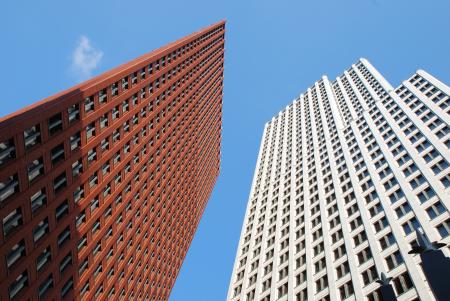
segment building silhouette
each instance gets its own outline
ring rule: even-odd
[[[222,94],[225,22],[220,22],[138,58],[67,90],[0,119],[0,266],[0,300],[167,300],[219,172],[220,157]]]
[[[450,154],[450,88],[426,72],[419,70],[395,90],[367,60],[361,59],[333,81],[324,76],[265,125],[247,209],[243,225],[227,299],[231,301],[310,300],[380,300],[380,284],[376,282],[382,272],[392,278],[391,282],[398,300],[434,300],[420,264],[420,256],[408,254],[416,240],[416,229],[420,229],[431,241],[450,242],[450,170],[449,166]],[[442,250],[449,257],[449,248]]]

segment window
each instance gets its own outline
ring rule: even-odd
[[[367,248],[363,250],[357,254],[358,260],[358,261],[360,265],[366,262],[372,258],[371,252],[369,247],[367,247]]]
[[[43,158],[41,157],[39,157],[31,162],[27,167],[28,177],[28,179],[30,183],[39,176],[44,174]]]
[[[6,256],[6,261],[8,269],[16,263],[20,258],[25,257],[26,253],[25,245],[25,241],[23,239],[16,244],[14,245]]]
[[[123,90],[127,90],[129,86],[128,80],[128,76],[127,76],[123,78],[122,79],[122,88]],[[133,79],[134,81],[134,76]],[[137,76],[136,79],[137,81]]]
[[[18,192],[19,192],[19,185],[18,176],[19,175],[15,174],[7,178],[2,182],[0,182],[0,203],[4,202],[4,201]]]
[[[83,172],[82,160],[81,158],[72,164],[72,174],[73,178],[75,178],[80,174]]]
[[[71,151],[73,151],[80,147],[81,145],[81,137],[80,132],[77,132],[77,133],[71,136],[70,139]]]
[[[435,175],[436,175],[445,170],[449,167],[449,166],[448,162],[444,159],[441,160],[432,166],[432,169]]]
[[[383,216],[383,217],[374,223],[374,227],[377,233],[378,232],[379,232],[388,226],[388,222],[385,216]]]
[[[102,129],[108,126],[108,113],[106,113],[100,117],[100,128]]]
[[[280,298],[286,295],[287,295],[288,291],[288,284],[287,282],[285,283],[278,288],[278,298]]]
[[[109,137],[106,138],[101,141],[101,146],[102,152],[103,152],[109,149]]]
[[[417,195],[421,203],[424,203],[436,195],[435,191],[430,187],[427,187]]]
[[[49,233],[49,229],[48,218],[46,218],[43,220],[34,228],[33,233],[33,238],[35,243],[37,243],[45,234]]]
[[[419,175],[410,181],[410,185],[413,190],[421,185],[425,182],[426,182],[426,181],[422,174],[419,174]]]
[[[88,165],[92,164],[95,160],[96,162],[97,156],[96,149],[94,148],[88,151],[87,159],[88,163]]]
[[[5,217],[3,219],[3,230],[4,236],[8,235],[12,232],[18,227],[23,224],[23,219],[21,210],[20,206],[12,211]]]
[[[91,214],[94,213],[95,209],[99,208],[100,207],[100,203],[98,199],[98,196],[96,196],[91,202]]]
[[[113,108],[112,115],[112,120],[114,120],[118,118],[120,113],[119,110],[119,106],[117,106]]]
[[[103,166],[102,168],[102,172],[103,176],[110,172],[110,165],[108,160]]]
[[[111,95],[113,96],[117,96],[118,94],[118,82],[116,82],[112,84],[111,87]]]
[[[320,260],[316,261],[314,265],[315,267],[315,273],[317,273],[326,268],[326,263],[325,258],[321,258]]]
[[[328,286],[328,282],[326,274],[325,276],[321,278],[316,281],[316,292],[319,292],[327,288]]]
[[[53,166],[57,164],[59,162],[65,159],[64,150],[64,144],[62,143],[60,144],[51,150],[51,158],[52,164]]]
[[[73,287],[73,277],[70,277],[68,281],[64,284],[61,290],[61,297],[64,298],[67,294]]]
[[[80,296],[84,296],[89,290],[89,282],[87,282],[82,288],[80,291]]]
[[[383,210],[382,206],[380,202],[377,202],[374,206],[369,209],[369,214],[370,212],[371,217],[373,217],[379,213],[384,211]]]
[[[107,89],[105,88],[101,90],[100,89],[98,96],[100,105],[101,104],[103,104],[107,102]]]
[[[443,204],[439,201],[438,201],[426,209],[427,212],[431,220],[442,214],[446,211],[446,210]]]
[[[337,278],[339,279],[343,277],[344,276],[350,272],[348,271],[350,271],[348,262],[344,262],[343,264],[339,265],[336,269]]]
[[[12,300],[16,295],[20,293],[20,292],[23,288],[28,286],[28,277],[27,272],[26,270],[22,272],[10,286],[9,289],[9,298]]]
[[[402,295],[404,293],[412,288],[413,288],[413,284],[408,273],[409,272],[406,272],[402,274],[395,278],[394,277],[393,283],[398,296]]]
[[[403,197],[404,197],[404,195],[403,191],[399,188],[398,189],[389,195],[390,200],[392,204],[396,203],[399,200]]]
[[[47,246],[37,258],[36,261],[36,268],[38,272],[45,266],[45,264],[51,261],[51,251],[50,246]]]
[[[355,246],[359,246],[361,244],[368,239],[367,238],[366,236],[365,231],[363,231],[359,233],[353,237],[354,242]]]
[[[70,226],[67,226],[58,236],[57,241],[58,247],[61,248],[64,244],[66,242],[70,240]]]
[[[97,172],[96,172],[90,176],[89,179],[89,188],[91,188],[91,189],[98,184],[98,179]]]
[[[392,233],[390,233],[386,235],[379,240],[380,246],[382,250],[386,249],[392,245],[396,242],[394,237]]]
[[[25,147],[27,149],[29,149],[38,144],[41,142],[41,137],[40,126],[38,125],[36,125],[28,129],[23,132]]]
[[[390,270],[391,270],[403,263],[403,259],[402,256],[398,250],[393,253],[389,255],[385,258],[386,263],[389,269]]]
[[[14,139],[10,138],[12,139],[6,140],[0,143],[0,166],[16,157],[15,145],[14,144]]]
[[[71,106],[68,109],[69,124],[71,124],[75,122],[80,119],[80,115],[79,104],[75,104]]]
[[[341,245],[334,250],[334,254],[335,260],[336,260],[340,258],[345,255],[346,255],[345,245],[343,245],[345,244]]]
[[[62,260],[60,263],[60,265],[59,270],[61,274],[62,274],[66,267],[70,266],[72,263],[72,254],[69,252]]]
[[[368,285],[375,281],[378,277],[377,271],[375,267],[376,266],[373,266],[371,267],[362,273],[363,282],[366,287]]]
[[[95,122],[92,122],[86,126],[86,136],[88,140],[96,135],[95,130]]]
[[[407,201],[405,202],[395,209],[398,219],[399,218],[403,217],[403,216],[412,211],[412,209],[408,202]]]
[[[84,110],[86,114],[92,112],[94,109],[94,96],[90,96],[90,97],[85,98],[84,106]]]
[[[62,117],[61,113],[58,113],[49,118],[48,123],[48,130],[50,135],[53,135],[57,133],[63,129]]]
[[[376,289],[378,290],[373,291],[369,294],[367,296],[367,300],[370,301],[379,301],[383,300],[382,297],[380,290],[381,289]]]
[[[63,173],[56,177],[53,182],[54,189],[55,193],[57,193],[64,189],[66,187],[67,183],[66,175],[64,171]]]
[[[439,233],[442,238],[445,238],[450,235],[450,219],[448,219],[442,223],[436,227]]]
[[[32,195],[30,199],[32,212],[33,214],[38,210],[44,206],[46,205],[47,200],[45,188],[42,188],[33,195]]]
[[[420,225],[416,218],[417,217],[414,217],[412,218],[403,224],[402,225],[403,229],[405,233],[405,235],[408,235],[413,232],[420,227]]]
[[[303,283],[307,280],[307,274],[305,269],[304,271],[303,271],[297,275],[296,276],[296,284],[299,285]]]
[[[346,299],[353,295],[353,288],[351,280],[340,287],[339,289],[341,300],[345,300]]]
[[[301,291],[296,295],[296,299],[294,300],[299,301],[307,301],[307,290],[305,287],[305,289]]]
[[[73,193],[73,199],[75,203],[77,203],[82,199],[83,199],[85,195],[84,194],[84,186],[82,185],[76,188]]]

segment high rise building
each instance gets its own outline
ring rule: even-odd
[[[167,300],[219,172],[225,22],[220,22],[125,64],[94,78],[15,113],[0,119],[0,300]]]
[[[399,301],[410,300],[434,300],[420,265],[420,256],[407,254],[415,240],[415,229],[420,228],[430,241],[450,242],[450,167],[450,127],[450,88],[424,71],[419,70],[395,90],[367,60],[362,59],[332,82],[323,77],[265,125],[255,172],[227,299],[231,301],[312,300],[380,300],[379,284],[375,282],[382,272],[393,278],[391,282]],[[447,247],[443,252],[449,257],[450,252]]]

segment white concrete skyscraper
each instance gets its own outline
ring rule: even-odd
[[[367,60],[361,59],[333,82],[324,76],[270,121],[265,126],[227,299],[231,301],[379,300],[379,284],[374,282],[382,272],[393,278],[392,285],[399,301],[410,300],[435,300],[420,266],[420,256],[407,254],[416,238],[415,229],[420,228],[430,241],[450,242],[450,88],[421,69],[395,89],[383,77]],[[447,246],[443,251],[446,256],[450,256],[450,250]]]

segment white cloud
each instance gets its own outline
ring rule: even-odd
[[[92,75],[92,71],[97,68],[103,56],[103,52],[101,50],[97,49],[92,46],[90,41],[87,37],[83,35],[80,38],[71,58],[72,62],[70,70],[72,74],[80,80],[88,79]]]

